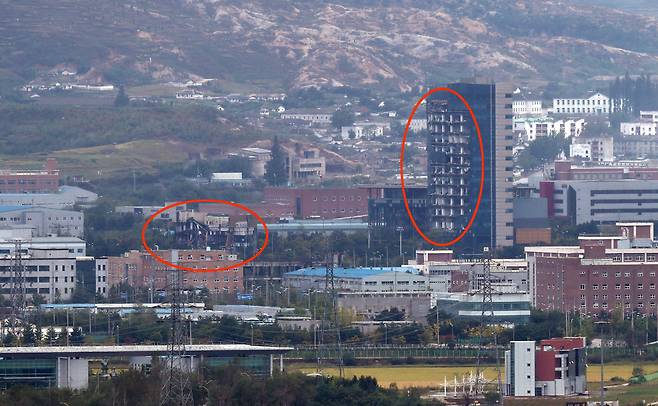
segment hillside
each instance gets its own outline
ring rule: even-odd
[[[20,1],[0,0],[0,85],[30,80],[66,69],[77,70],[79,81],[134,84],[186,80],[190,78],[216,78],[228,90],[241,85],[270,90],[313,85],[335,85],[370,86],[405,90],[415,85],[454,79],[474,73],[504,79],[515,77],[517,82],[558,81],[573,83],[620,74],[626,71],[656,73],[658,64],[658,19],[607,8],[550,0],[429,0],[424,2],[381,0],[291,0],[131,0],[126,2],[101,0],[26,0]]]

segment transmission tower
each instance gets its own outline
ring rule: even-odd
[[[192,371],[192,359],[187,368],[185,352],[185,342],[186,338],[184,321],[181,318],[181,304],[182,279],[183,271],[175,269],[171,271],[171,311],[170,315],[171,329],[170,340],[168,344],[169,350],[166,366],[163,371],[164,375],[163,384],[160,401],[160,406],[189,406],[193,405],[193,400],[189,376]],[[176,260],[178,255],[177,250],[172,250],[172,261]]]
[[[24,268],[22,261],[22,242],[19,238],[14,241],[14,254],[11,269],[11,276],[10,299],[11,305],[10,324],[11,332],[16,336],[19,325],[25,321],[26,295]]]
[[[326,291],[330,293],[332,305],[334,321],[336,332],[338,355],[338,360],[339,376],[344,378],[344,375],[342,345],[340,326],[340,321],[338,316],[337,297],[334,278],[334,263],[335,261],[333,253],[330,256],[326,266],[325,283]]]
[[[482,347],[486,326],[490,325],[494,322],[493,301],[493,289],[491,279],[491,255],[488,247],[484,247],[483,255],[479,258],[482,265],[482,277],[477,292],[482,295],[480,322],[478,332],[478,339],[476,363],[476,369],[474,391],[476,397],[482,394],[484,383],[481,381],[483,372],[483,368],[481,364],[482,358]],[[500,369],[498,366],[498,371],[500,374]]]

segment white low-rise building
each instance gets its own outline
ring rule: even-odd
[[[613,137],[580,137],[573,139],[573,142],[570,146],[570,158],[578,157],[584,160],[592,162],[614,162],[614,142]]]
[[[581,134],[587,122],[583,119],[556,120],[552,118],[547,117],[533,118],[529,118],[516,120],[516,128],[521,129],[522,136],[525,141],[530,142],[534,141],[537,137],[549,136],[563,134],[566,138],[577,137]]]
[[[656,136],[658,127],[658,122],[642,121],[637,121],[635,122],[624,122],[620,123],[620,131],[622,135],[627,136]]]
[[[543,106],[541,100],[534,100],[525,99],[521,100],[513,100],[513,112],[514,116],[537,116],[543,114]]]
[[[557,98],[553,100],[553,112],[556,114],[607,115],[610,111],[610,98],[601,93],[597,92],[586,97],[580,98]]]

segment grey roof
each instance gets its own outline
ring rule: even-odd
[[[0,347],[0,357],[15,358],[55,358],[59,356],[92,357],[98,356],[145,355],[167,355],[170,350],[168,345],[121,345],[117,346],[63,346],[41,347]],[[240,344],[214,344],[200,345],[184,345],[185,353],[191,355],[203,354],[208,356],[253,353],[280,354],[293,350],[289,347],[255,346]]]

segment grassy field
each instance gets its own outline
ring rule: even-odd
[[[459,383],[463,376],[475,371],[475,366],[441,366],[437,365],[399,366],[385,366],[345,367],[346,377],[366,375],[375,377],[381,386],[387,387],[394,382],[399,388],[412,387],[438,387],[443,385],[444,379],[451,383],[456,376]],[[616,376],[626,379],[630,378],[633,368],[637,366],[643,367],[646,373],[658,371],[658,363],[612,363],[604,366],[604,377],[607,381]],[[596,365],[591,365],[588,369],[588,382],[598,382],[600,371]],[[316,370],[313,365],[303,365],[299,364],[288,367],[306,373],[312,373]],[[484,373],[486,379],[491,380],[497,379],[497,372],[494,366],[486,366]],[[338,368],[324,368],[323,373],[331,375],[338,375]],[[501,367],[501,372],[505,371]]]
[[[633,385],[619,388],[609,389],[606,395],[606,399],[611,400],[619,400],[621,406],[630,406],[639,404],[643,401],[650,402],[654,402],[658,401],[658,380],[654,380],[640,385]]]
[[[151,172],[156,164],[163,164],[188,161],[188,152],[201,152],[205,147],[189,143],[171,141],[149,140],[138,140],[129,142],[92,147],[61,150],[46,154],[35,154],[16,159],[8,156],[2,158],[4,168],[40,168],[44,161],[46,156],[56,158],[64,176],[70,174],[83,175],[90,179],[112,176],[122,173],[127,173],[133,170],[140,172]]]

